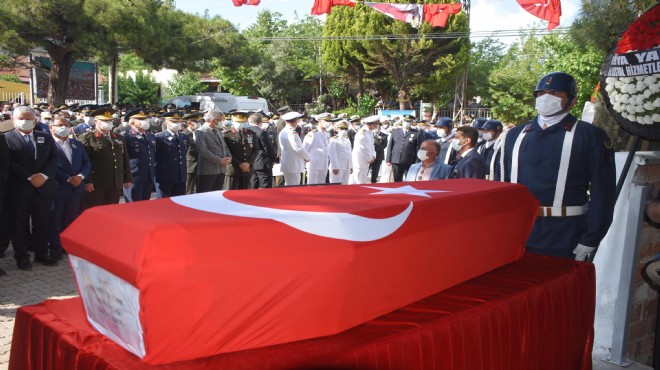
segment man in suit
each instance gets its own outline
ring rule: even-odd
[[[57,186],[56,177],[58,158],[56,145],[51,135],[43,132],[34,131],[36,116],[32,108],[22,106],[16,108],[13,113],[13,118],[15,129],[6,134],[6,139],[10,154],[9,180],[10,208],[14,216],[12,238],[14,253],[18,268],[22,270],[31,270],[32,266],[28,249],[32,249],[35,254],[35,262],[50,266],[58,262],[49,255],[48,244],[48,234],[52,210],[53,199],[57,194]]]
[[[256,154],[253,166],[254,170],[250,180],[250,189],[269,188],[273,188],[273,164],[275,163],[277,154],[270,137],[267,131],[262,129],[263,121],[263,116],[257,112],[248,117],[249,129],[253,131],[257,138],[257,144],[255,147]]]
[[[227,166],[231,164],[231,155],[222,135],[219,129],[224,123],[225,118],[223,113],[215,108],[207,112],[204,116],[205,123],[200,128],[195,131],[195,145],[197,149],[197,193],[222,190]]]
[[[438,155],[440,149],[440,145],[435,139],[426,139],[421,145],[418,151],[417,156],[420,161],[412,165],[408,171],[404,181],[424,181],[431,180],[446,179],[451,175],[452,167],[444,163]]]
[[[142,108],[136,108],[129,111],[124,115],[128,118],[131,129],[125,133],[126,146],[128,154],[130,166],[132,182],[132,187],[123,189],[124,197],[127,202],[132,202],[144,200],[149,200],[154,186],[155,172],[155,158],[156,140],[155,136],[148,131],[150,127],[150,118]]]
[[[279,135],[279,142],[282,153],[280,163],[280,169],[284,178],[285,186],[296,185],[300,185],[301,181],[301,176],[305,169],[305,163],[310,160],[309,154],[303,147],[300,137],[296,131],[299,119],[302,115],[297,112],[288,112],[281,117],[286,122],[286,126],[282,129]]]
[[[186,177],[187,177],[186,170],[187,163],[186,156],[189,137],[180,133],[182,126],[182,119],[178,112],[171,111],[162,115],[165,120],[166,130],[160,133],[156,134],[156,170],[155,177],[158,187],[159,193],[159,197],[170,197],[174,196],[185,195]]]
[[[246,129],[248,112],[241,111],[232,114],[232,128],[224,133],[225,142],[231,154],[233,171],[232,182],[231,189],[248,189],[250,186],[250,179],[252,175],[254,161],[257,154],[255,150],[258,140],[254,131]]]
[[[471,178],[484,179],[487,173],[487,168],[482,156],[478,154],[474,147],[478,139],[478,132],[475,128],[467,126],[462,126],[457,129],[455,137],[452,141],[452,148],[457,152],[456,156],[457,160],[450,178]]]
[[[373,131],[375,151],[376,153],[376,158],[373,163],[370,164],[371,178],[371,183],[377,183],[381,165],[385,157],[385,150],[388,144],[388,135],[381,131],[381,124]]]
[[[416,154],[422,142],[422,134],[415,129],[410,128],[415,117],[409,116],[405,116],[402,124],[402,128],[396,128],[392,130],[388,146],[386,161],[388,166],[392,166],[393,176],[393,181],[398,182],[402,181],[409,168],[416,160]]]
[[[9,210],[4,208],[5,206],[4,202],[7,191],[7,180],[10,161],[10,156],[9,151],[4,134],[0,133],[0,212],[3,212],[0,216],[0,229],[5,229],[5,225],[9,220]],[[4,258],[4,248],[6,247],[0,245],[0,258]],[[6,275],[6,272],[0,268],[0,276]],[[6,227],[7,231],[10,232],[10,227]]]
[[[196,193],[197,183],[197,173],[196,175],[198,157],[195,140],[195,130],[202,125],[199,121],[203,119],[201,113],[197,112],[184,116],[186,123],[186,128],[182,133],[189,137],[188,148],[186,155],[186,160],[187,164],[186,169],[186,194]]]
[[[94,111],[95,129],[85,133],[78,138],[83,145],[92,164],[92,170],[90,174],[85,180],[85,193],[82,200],[86,209],[94,206],[118,203],[123,189],[131,187],[131,176],[129,159],[124,137],[119,134],[112,132],[113,124],[112,109],[108,108]]]
[[[56,118],[51,122],[50,131],[56,144],[58,159],[56,178],[58,185],[58,192],[53,204],[53,214],[49,237],[50,256],[58,260],[64,259],[59,234],[78,217],[82,210],[82,200],[84,192],[84,179],[88,177],[91,171],[91,163],[81,142],[69,137],[72,131],[68,120],[61,118]]]

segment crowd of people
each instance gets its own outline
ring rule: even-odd
[[[18,269],[32,269],[29,251],[34,252],[34,262],[50,266],[62,259],[64,252],[58,235],[85,209],[99,205],[148,200],[155,194],[159,198],[226,189],[253,189],[287,186],[327,184],[355,184],[464,178],[517,182],[526,185],[543,205],[527,247],[541,253],[570,258],[573,253],[582,260],[600,242],[611,221],[614,167],[608,138],[601,130],[574,118],[568,111],[575,103],[575,81],[563,74],[541,80],[535,91],[538,115],[531,123],[506,130],[499,120],[478,118],[466,125],[455,125],[451,118],[443,117],[431,122],[420,121],[411,116],[392,117],[335,115],[327,113],[312,116],[282,108],[273,114],[243,111],[223,112],[213,109],[203,112],[179,111],[173,106],[165,106],[160,112],[139,107],[118,109],[108,106],[35,106],[5,105],[2,113],[13,121],[14,129],[0,136],[0,251],[3,257],[11,241]],[[556,235],[558,226],[571,232]]]

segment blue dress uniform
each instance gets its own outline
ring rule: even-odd
[[[155,159],[156,157],[155,179],[158,185],[159,193],[159,197],[168,197],[181,195],[185,195],[185,189],[187,173],[186,168],[187,163],[186,156],[189,138],[184,134],[178,133],[174,134],[168,130],[166,130],[156,135],[156,148]]]
[[[512,173],[516,173],[513,161],[514,157],[518,157],[517,166],[517,182],[526,186],[542,205],[526,244],[527,251],[541,254],[574,259],[573,249],[579,244],[596,248],[607,232],[612,221],[615,199],[615,166],[611,143],[607,135],[602,129],[582,121],[569,114],[558,123],[545,129],[540,128],[537,117],[530,123],[512,129],[506,134],[504,150],[505,181],[513,182]],[[556,196],[561,169],[560,164],[565,145],[565,137],[572,131],[573,137],[568,164],[563,198]],[[515,153],[517,138],[523,134],[517,155]]]
[[[386,162],[392,164],[393,178],[393,182],[398,182],[403,181],[403,177],[407,172],[411,165],[417,161],[417,152],[423,141],[423,134],[412,128],[406,131],[401,128],[395,128],[391,133],[387,148],[387,153]]]
[[[150,199],[155,177],[156,141],[156,137],[152,134],[148,132],[141,133],[134,129],[130,129],[125,136],[132,177],[132,187],[129,189],[124,189],[124,195],[127,202],[133,201],[148,200]]]

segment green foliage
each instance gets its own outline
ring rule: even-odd
[[[155,105],[158,101],[158,95],[159,85],[152,77],[145,73],[141,72],[137,72],[134,79],[129,76],[118,76],[118,84],[119,102],[123,104],[129,104],[141,106]]]
[[[479,96],[483,105],[490,106],[492,101],[489,89],[491,73],[504,58],[505,50],[505,46],[501,41],[487,38],[470,45],[470,49],[468,73],[468,90],[467,94],[469,98]]]
[[[331,96],[336,99],[345,99],[348,93],[348,88],[346,82],[339,80],[334,80],[328,84],[328,91]]]
[[[358,115],[363,116],[371,115],[379,99],[368,94],[364,94],[358,97],[357,112]]]
[[[142,58],[141,58],[134,53],[128,53],[119,55],[119,59],[118,63],[117,68],[118,73],[125,73],[129,71],[141,71],[150,70],[151,66],[147,65]]]
[[[306,103],[305,106],[305,111],[309,114],[313,115],[322,113],[326,112],[327,107],[326,107],[325,103],[328,98],[329,98],[329,95],[323,94],[318,96],[314,103]]]
[[[201,75],[200,73],[185,71],[187,72],[180,73],[174,76],[172,80],[167,84],[165,97],[172,98],[170,97],[192,95],[205,91],[205,85],[201,81]]]
[[[17,83],[21,83],[23,82],[20,78],[19,76],[12,74],[0,74],[0,80],[3,81],[13,82]]]

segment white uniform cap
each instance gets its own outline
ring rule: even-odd
[[[374,116],[370,116],[363,119],[363,122],[366,124],[374,123],[376,122],[380,122],[380,116],[376,115],[372,115]]]
[[[289,121],[302,117],[302,114],[297,112],[289,112],[281,116],[282,119],[286,121]]]

